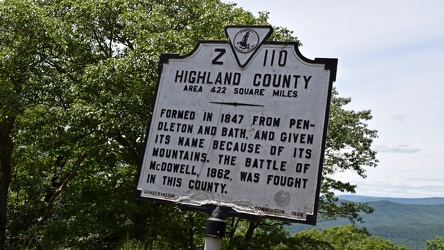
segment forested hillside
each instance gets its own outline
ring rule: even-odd
[[[362,214],[364,224],[358,224],[358,227],[366,227],[370,234],[382,237],[391,241],[396,244],[401,244],[413,249],[425,249],[425,241],[434,239],[438,236],[444,237],[444,205],[440,204],[430,205],[404,204],[384,200],[368,202],[369,205],[374,208],[373,214]],[[317,227],[322,228],[326,228],[339,225],[345,225],[349,223],[348,221],[341,219],[333,221],[318,222]],[[287,229],[292,233],[312,227],[303,225],[294,224]],[[376,197],[367,197],[366,199],[374,200],[381,199]],[[434,201],[439,203],[442,198],[438,198]],[[409,200],[413,203],[419,203],[413,199]]]

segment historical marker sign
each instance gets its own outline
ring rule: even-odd
[[[193,207],[212,205],[230,207],[240,214],[277,218],[304,223],[315,224],[332,83],[335,79],[337,59],[307,59],[299,53],[296,43],[265,42],[272,30],[269,26],[231,26],[226,28],[229,41],[201,41],[189,55],[183,56],[164,53],[160,59],[156,97],[146,137],[144,156],[139,169],[137,186],[134,193],[139,197],[172,202]]]

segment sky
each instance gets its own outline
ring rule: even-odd
[[[363,179],[356,174],[347,172],[338,174],[337,177],[357,185],[357,195],[388,197],[419,198],[426,197],[444,197],[444,39],[444,0],[429,0],[425,1],[409,0],[369,1],[342,0],[338,1],[324,0],[306,1],[284,0],[233,0],[224,2],[231,2],[256,15],[260,11],[269,11],[269,21],[272,25],[288,28],[302,43],[301,54],[310,59],[319,58],[339,58],[336,82],[334,84],[341,97],[349,97],[353,100],[345,108],[353,110],[372,110],[373,119],[367,123],[369,128],[377,130],[379,138],[374,141],[372,148],[377,151],[378,167],[367,169],[367,178]]]

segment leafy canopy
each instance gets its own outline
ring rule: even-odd
[[[110,0],[5,0],[0,2],[0,146],[1,181],[0,186],[0,249],[8,247],[74,248],[91,249],[116,247],[128,237],[149,242],[148,248],[193,249],[202,246],[201,226],[206,216],[193,212],[182,212],[173,206],[133,200],[131,193],[138,163],[140,159],[146,124],[150,115],[151,104],[157,76],[157,61],[161,53],[188,54],[199,40],[225,39],[224,27],[228,25],[268,25],[268,15],[265,11],[256,16],[231,4],[224,4],[217,0],[178,0],[172,1]],[[359,221],[359,211],[370,212],[370,208],[362,204],[338,204],[333,191],[354,192],[357,186],[334,179],[333,174],[339,171],[351,170],[365,178],[365,168],[376,166],[376,157],[370,146],[377,133],[367,127],[366,122],[371,119],[370,111],[351,111],[343,108],[351,99],[339,97],[335,91],[332,102],[326,156],[319,211],[322,219],[333,219],[339,216]],[[255,228],[259,232],[256,236],[265,240],[272,236],[266,232],[284,230],[279,225],[265,221],[255,224],[247,223],[241,232],[252,238]],[[297,41],[290,31],[276,26],[271,41]]]

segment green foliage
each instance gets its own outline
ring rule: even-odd
[[[322,230],[316,229],[305,230],[297,233],[290,237],[286,231],[281,231],[282,227],[268,227],[269,230],[259,230],[255,232],[254,240],[247,242],[238,239],[235,244],[228,245],[223,249],[246,249],[244,250],[255,249],[284,250],[333,250],[337,249],[352,250],[405,250],[409,249],[401,245],[396,245],[391,242],[380,237],[371,236],[365,229],[360,229],[353,225],[349,224],[344,226],[339,226],[328,228]],[[271,226],[271,222],[266,222],[267,226]]]
[[[284,223],[278,221],[268,220],[260,220],[253,223],[245,220],[232,218],[231,221],[227,229],[230,233],[224,249],[277,249],[284,244],[286,245],[289,238],[289,232],[284,229]],[[251,235],[251,239],[248,239],[250,232],[253,233],[252,229],[254,229],[254,235]]]
[[[444,245],[443,238],[438,236],[435,239],[426,241],[426,246],[425,250],[444,250]]]
[[[149,248],[142,242],[136,240],[126,239],[125,241],[119,249],[120,250],[144,250]]]
[[[441,235],[444,230],[444,204],[434,205],[402,204],[383,200],[385,201],[376,201],[367,203],[375,210],[372,214],[362,214],[362,217],[365,222],[363,224],[371,235],[378,236],[391,241],[396,244],[401,244],[406,246],[410,249],[424,249],[424,243],[429,240]],[[336,226],[343,226],[350,222],[345,219],[339,219],[335,221],[327,221],[318,223],[316,227],[321,229]],[[292,234],[311,227],[299,224],[293,224],[286,227]]]
[[[203,215],[179,211],[174,207],[132,200],[133,182],[139,160],[157,76],[157,61],[161,53],[189,53],[199,39],[225,39],[224,26],[236,24],[267,24],[267,15],[254,16],[250,13],[218,1],[166,1],[112,0],[89,1],[67,0],[31,1],[11,0],[0,2],[0,126],[2,145],[9,145],[7,155],[0,154],[2,174],[8,174],[2,190],[8,192],[0,197],[8,200],[8,215],[7,234],[9,247],[76,248],[116,248],[125,237],[148,241],[151,247],[181,249],[202,245],[201,230],[197,229],[204,224]],[[282,32],[282,38],[291,34]],[[2,143],[9,140],[14,143]],[[2,205],[2,213],[6,211]]]
[[[327,249],[362,250],[366,249],[391,250],[407,250],[406,247],[395,245],[389,241],[378,237],[370,236],[366,230],[360,229],[353,225],[345,225],[347,226],[327,228],[320,231],[318,229],[314,229],[303,231],[292,236],[299,241],[298,249]]]
[[[151,103],[157,76],[157,61],[161,53],[190,53],[199,39],[225,39],[224,27],[228,25],[268,24],[268,12],[263,12],[256,16],[231,4],[224,4],[217,0],[142,1],[138,0],[38,0],[34,1],[7,0],[0,2],[0,152],[1,177],[0,217],[5,220],[7,207],[8,221],[0,220],[0,250],[7,241],[10,248],[70,248],[77,249],[117,248],[127,238],[142,242],[149,249],[194,249],[203,247],[200,227],[204,224],[205,215],[179,211],[176,207],[146,202],[134,201],[131,196],[134,178],[141,154],[146,124],[150,115]],[[376,165],[375,153],[369,149],[376,132],[368,128],[365,122],[372,118],[369,111],[348,111],[343,108],[351,99],[341,98],[335,92],[332,103],[320,208],[321,219],[332,219],[339,216],[359,221],[358,211],[372,212],[365,204],[346,203],[337,205],[333,190],[353,192],[356,186],[333,179],[332,175],[338,171],[352,170],[365,177],[365,167],[372,167]],[[234,229],[231,243],[260,248],[284,247],[282,241],[289,240],[280,223],[264,220],[257,223],[241,222]],[[297,41],[291,31],[277,26],[271,40],[278,41]],[[249,242],[254,237],[254,246]]]
[[[338,172],[351,171],[366,179],[365,171],[365,167],[375,167],[377,163],[376,154],[370,147],[374,139],[377,138],[377,131],[368,128],[366,121],[370,121],[372,117],[369,110],[357,111],[347,110],[345,107],[352,99],[339,97],[337,92],[334,91],[330,109],[330,114],[323,173],[319,211],[321,221],[334,219],[338,217],[346,218],[352,222],[362,222],[359,212],[371,213],[373,209],[364,203],[344,202],[338,202],[338,198],[335,196],[334,191],[355,193],[356,185],[335,179],[331,176]]]

